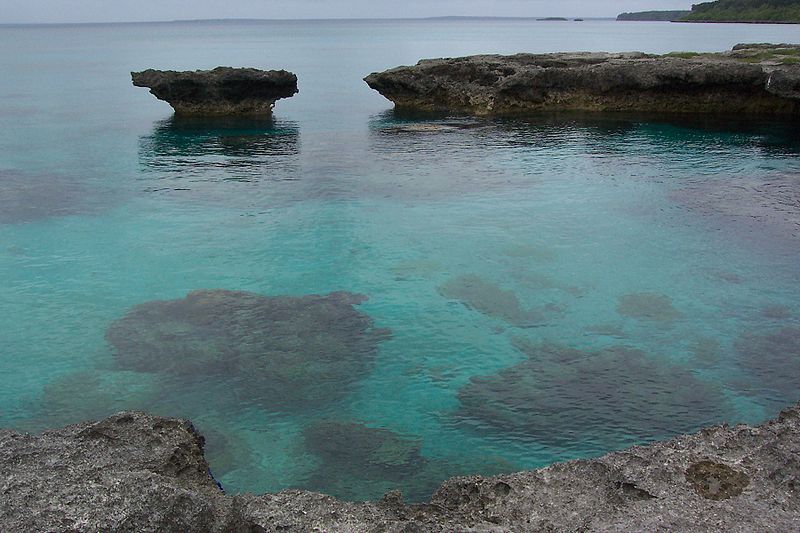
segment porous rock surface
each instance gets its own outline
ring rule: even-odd
[[[348,503],[314,492],[291,490],[262,495],[225,495],[211,476],[203,452],[203,439],[188,421],[156,417],[137,412],[123,412],[98,422],[88,422],[34,435],[0,430],[0,531],[139,531],[266,532],[278,531],[407,532],[448,531],[498,532],[503,531],[602,531],[607,532],[640,531],[796,531],[800,529],[800,404],[761,426],[710,427],[698,433],[647,446],[639,446],[593,459],[556,464],[539,470],[492,477],[453,478],[443,483],[427,504],[405,505],[398,493],[388,493],[380,502]]]
[[[670,54],[662,56],[639,53],[604,53],[590,52],[546,54],[480,55],[456,58],[420,60],[415,66],[403,66],[368,75],[365,80],[368,85],[393,102],[399,109],[444,110],[482,114],[559,110],[669,112],[692,113],[752,113],[774,115],[800,115],[800,66],[797,62],[795,45],[738,45],[734,51],[716,54]]]
[[[298,92],[296,74],[282,70],[273,70],[267,71],[250,68],[218,67],[212,70],[182,71],[166,71],[150,69],[140,72],[131,72],[133,86],[146,87],[157,98],[168,102],[178,115],[239,115],[270,114],[275,103],[278,99],[291,97]]]

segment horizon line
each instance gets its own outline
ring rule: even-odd
[[[590,20],[616,20],[616,16],[599,17],[579,16],[516,16],[447,15],[443,16],[417,17],[358,17],[294,18],[209,18],[157,20],[121,21],[45,22],[0,22],[0,27],[7,26],[76,26],[99,25],[126,25],[149,24],[169,24],[219,22],[309,22],[338,21],[422,21],[445,20],[524,20],[549,22],[553,19],[565,19],[565,21],[575,21],[575,19]]]

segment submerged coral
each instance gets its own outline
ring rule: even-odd
[[[353,307],[366,299],[360,295],[343,292],[320,295],[270,297],[246,292],[219,290],[199,290],[190,293],[183,299],[149,302],[135,306],[125,316],[111,324],[106,334],[120,368],[176,376],[186,381],[212,376],[229,384],[231,393],[244,401],[274,409],[297,409],[323,404],[347,395],[349,387],[369,370],[379,342],[389,334],[388,330],[374,328],[372,318]]]
[[[320,465],[304,487],[331,493],[343,498],[354,499],[378,485],[380,493],[396,488],[400,483],[419,472],[426,462],[420,452],[421,444],[419,440],[405,437],[385,428],[373,428],[357,422],[337,422],[323,421],[308,426],[303,432],[305,447],[320,459]]]
[[[652,320],[657,321],[670,321],[680,318],[684,315],[674,307],[670,298],[664,294],[654,293],[634,293],[620,296],[617,309],[620,314],[635,318]]]
[[[687,212],[703,217],[704,224],[709,224],[712,228],[762,246],[771,243],[778,245],[782,250],[796,246],[799,238],[798,225],[800,218],[800,188],[796,173],[779,174],[770,172],[766,177],[721,176],[711,180],[706,176],[670,194],[670,199]]]
[[[591,442],[602,442],[601,449],[693,430],[705,424],[722,419],[727,412],[727,405],[721,390],[714,384],[697,379],[689,370],[649,356],[639,350],[623,346],[612,347],[596,352],[588,352],[551,344],[536,345],[518,338],[514,343],[528,358],[491,376],[475,377],[459,391],[460,416],[479,422],[481,428],[489,427],[548,444],[561,446],[580,442],[582,447]]]
[[[754,380],[758,386],[777,392],[783,399],[795,398],[800,387],[800,326],[782,328],[766,332],[746,332],[736,341],[735,346],[739,356],[740,365],[745,371],[749,380]]]
[[[378,498],[388,492],[402,488],[404,499],[414,502],[427,500],[441,482],[452,476],[479,473],[488,475],[518,471],[519,467],[499,457],[468,458],[463,454],[455,461],[441,457],[427,458],[421,454],[422,440],[413,436],[399,434],[388,429],[371,427],[359,422],[347,421],[318,421],[305,428],[303,433],[305,450],[318,457],[318,465],[312,475],[301,484],[304,489],[322,491],[340,498],[354,501]]]
[[[546,319],[540,311],[523,308],[514,292],[502,288],[495,284],[475,275],[463,275],[451,279],[438,287],[439,293],[446,298],[460,301],[465,306],[489,316],[503,320],[513,326],[522,327],[529,327],[543,324]]]
[[[706,337],[698,337],[689,345],[689,351],[693,356],[695,364],[702,366],[711,366],[719,362],[722,349],[718,340]]]
[[[772,304],[762,307],[762,316],[766,318],[782,320],[790,318],[792,315],[792,310],[787,306],[779,304]]]
[[[75,180],[64,176],[30,174],[0,169],[0,224],[12,224],[32,222],[53,217],[67,216],[94,212],[97,208],[95,201],[99,197],[96,191],[91,191]]]
[[[128,371],[81,370],[57,377],[45,385],[38,415],[32,422],[32,430],[57,425],[76,423],[83,420],[103,418],[121,410],[130,409],[151,409],[159,393],[159,387],[156,379],[150,374]]]

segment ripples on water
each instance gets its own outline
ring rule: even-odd
[[[95,116],[80,127],[106,132],[73,161],[58,142],[46,143],[24,133],[3,151],[9,164],[0,170],[0,262],[4,366],[2,425],[37,430],[131,408],[192,418],[206,436],[212,470],[229,491],[263,491],[294,487],[322,490],[345,498],[370,500],[399,487],[411,501],[425,499],[442,480],[455,474],[508,472],[658,439],[720,421],[760,421],[796,399],[800,378],[800,246],[800,136],[796,124],[697,120],[642,116],[560,114],[490,120],[383,112],[339,126],[287,120],[158,120],[132,141]],[[50,172],[19,169],[45,143]],[[57,121],[51,127],[71,140],[73,127]]]

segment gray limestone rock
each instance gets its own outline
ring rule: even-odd
[[[144,71],[131,73],[133,86],[150,88],[150,92],[159,99],[166,101],[172,106],[177,114],[186,115],[247,115],[270,114],[275,103],[278,99],[291,97],[298,92],[296,75],[284,70],[275,70],[267,71],[249,68],[218,67],[212,70],[202,71],[165,71],[149,69]]]
[[[524,531],[573,532],[693,531],[702,532],[797,531],[800,527],[800,413],[799,404],[760,426],[711,427],[698,433],[646,446],[637,446],[594,459],[555,464],[539,470],[489,477],[452,478],[444,483],[427,504],[405,505],[400,494],[391,493],[378,502],[350,503],[312,492],[292,490],[262,495],[226,495],[211,477],[203,452],[203,439],[189,422],[125,411],[102,421],[84,423],[35,435],[0,430],[0,531],[90,532],[95,531],[183,531],[222,532],[325,531],[348,532]]]
[[[659,56],[640,53],[579,53],[496,55],[480,55],[458,58],[422,60],[414,66],[403,66],[366,76],[365,82],[402,109],[445,110],[482,114],[556,110],[672,112],[687,113],[743,113],[800,115],[800,99],[798,89],[800,66],[797,62],[797,49],[790,46],[748,49],[744,44],[734,51],[717,54],[676,53]]]

